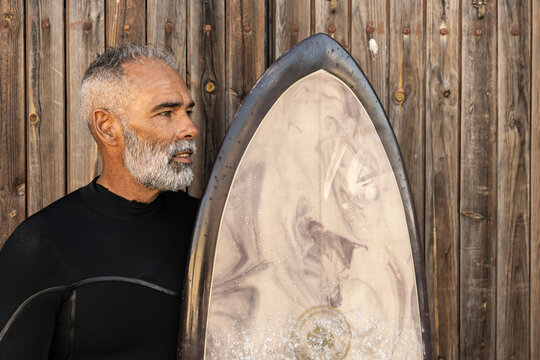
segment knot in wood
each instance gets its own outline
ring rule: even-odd
[[[206,32],[210,32],[212,30],[212,26],[208,24],[207,23],[204,27],[204,31]]]
[[[446,98],[450,97],[451,92],[449,91],[451,90],[446,90],[443,92],[443,96]]]
[[[404,102],[405,98],[405,92],[403,88],[400,88],[396,90],[394,94],[394,99],[398,105],[400,105]]]
[[[481,36],[483,32],[482,29],[479,28],[475,30],[475,35],[477,36]]]
[[[167,32],[169,33],[173,31],[173,27],[174,28],[172,23],[171,22],[167,22],[165,26],[166,33]]]
[[[244,31],[247,33],[251,32],[251,27],[248,25],[247,24],[244,28]]]
[[[369,34],[373,34],[375,30],[373,26],[369,25],[366,28],[366,33]]]
[[[331,0],[331,8],[330,6],[331,13],[335,13],[337,9],[338,5],[338,0]]]
[[[483,220],[485,217],[481,214],[472,210],[468,210],[466,209],[461,211],[461,214],[464,216],[474,220]]]
[[[125,24],[123,27],[123,28],[125,32],[129,32],[131,27],[130,28],[130,24]]]
[[[39,121],[39,116],[38,118],[37,114],[33,113],[31,114],[30,115],[30,122],[33,126],[34,125]]]
[[[92,26],[91,22],[89,21],[91,20],[86,19],[83,23],[83,31],[87,33],[91,30]]]
[[[211,93],[215,91],[215,85],[213,81],[208,81],[205,86],[205,88],[206,92]]]
[[[11,22],[13,18],[13,15],[11,14],[6,14],[4,17],[4,18],[7,22]]]
[[[406,26],[406,27],[403,28],[403,34],[405,35],[409,35],[410,33],[410,28]]]
[[[511,31],[512,36],[518,36],[519,34],[519,30],[515,28]]]
[[[49,30],[50,28],[50,23],[48,19],[46,19],[42,21],[42,28],[45,30]]]
[[[440,33],[442,36],[446,36],[448,32],[447,28],[442,28],[441,30],[440,28]]]
[[[23,196],[25,193],[25,184],[22,184],[17,187],[17,193],[19,196]]]
[[[328,29],[328,30],[330,34],[334,34],[336,30],[335,26],[334,25],[330,25]]]
[[[293,25],[291,29],[293,33],[297,33],[298,31],[298,27],[295,25]]]
[[[9,215],[12,219],[13,218],[16,217],[17,213],[17,212],[16,210],[12,210]]]

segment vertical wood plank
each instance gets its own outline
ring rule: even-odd
[[[191,94],[196,104],[193,110],[192,119],[199,129],[199,135],[196,141],[198,150],[194,157],[194,168],[195,180],[189,187],[189,192],[191,196],[201,197],[213,163],[226,132],[225,103],[225,9],[223,1],[211,0],[202,2],[198,0],[190,0],[189,5],[190,10],[189,25],[189,40],[188,57],[190,61],[189,71],[191,82]]]
[[[412,0],[405,2],[398,0],[390,0],[389,73],[389,84],[388,115],[399,144],[408,175],[412,190],[419,228],[422,239],[424,232],[424,164],[425,102],[425,48],[424,17],[419,14],[424,14],[423,0]],[[430,286],[428,277],[428,288]]]
[[[187,20],[187,4],[186,0],[168,1],[148,0],[147,19],[147,42],[151,44],[156,44],[165,45],[171,48],[178,60],[179,64],[179,72],[185,79],[186,71],[187,32],[186,24]],[[196,29],[189,29],[193,31]]]
[[[460,71],[459,47],[460,41],[460,0],[443,0],[427,3],[426,42],[427,53],[426,90],[426,206],[425,233],[431,250],[427,267],[433,280],[432,296],[434,316],[433,322],[434,352],[435,358],[457,359],[459,355],[459,221],[458,215],[459,191],[459,165],[460,125],[459,121],[460,95],[459,77]]]
[[[530,146],[530,68],[531,4],[530,0],[498,1],[498,115],[498,174],[497,255],[497,344],[496,353],[497,359],[526,359],[530,357],[529,257],[530,216],[529,212]]]
[[[531,352],[530,360],[540,359],[540,300],[540,259],[540,96],[540,70],[537,64],[540,64],[540,2],[532,1],[532,60],[531,89],[532,110],[531,111],[531,216],[531,228],[530,247],[531,251],[530,296],[530,319],[531,329],[530,336]]]
[[[374,88],[385,110],[388,111],[388,46],[388,27],[387,18],[389,9],[386,3],[382,3],[376,0],[365,1],[361,0],[352,0],[351,37],[351,53],[357,62],[358,62]]]
[[[26,212],[25,181],[26,174],[25,159],[25,114],[24,93],[25,89],[24,68],[24,10],[22,0],[4,0],[0,4],[0,133],[0,248],[17,225],[25,219]]]
[[[425,156],[424,152],[425,138],[425,39],[424,0],[410,0],[406,2],[398,0],[390,0],[388,64],[389,72],[387,110],[390,121],[399,144],[411,187],[420,235],[424,242],[424,246],[426,253],[426,277],[432,321],[431,328],[434,329],[433,322],[433,254],[433,241],[428,245],[428,239],[424,239],[424,196]]]
[[[490,360],[495,358],[496,302],[496,241],[497,191],[497,150],[496,146],[497,132],[497,2],[490,2],[483,20],[479,19],[476,10],[469,4],[463,4],[462,13],[462,60],[461,139],[460,224],[461,253],[460,258],[460,358]]]
[[[262,74],[266,68],[266,62],[267,56],[265,44],[266,30],[266,0],[226,0],[226,7],[226,89],[225,93],[226,101],[226,128],[228,129],[238,108],[257,80]]]
[[[311,0],[275,0],[274,5],[275,20],[274,33],[275,44],[274,51],[275,56],[274,60],[280,56],[296,44],[310,35],[311,19]]]
[[[82,2],[75,0],[68,0],[66,13],[68,18],[67,31],[67,73],[68,137],[67,149],[68,157],[68,193],[87,184],[101,172],[101,160],[98,152],[97,145],[91,136],[85,119],[81,115],[79,98],[81,81],[85,71],[97,54],[103,50],[105,45],[104,4],[102,0],[94,0]]]
[[[26,38],[27,58],[27,122],[28,200],[28,215],[32,214],[65,194],[65,144],[64,137],[65,131],[64,72],[64,19],[63,15],[64,7],[62,1],[44,2],[36,0],[27,0]]]
[[[118,46],[127,43],[145,43],[146,35],[145,22],[146,13],[145,0],[106,0],[106,46]]]
[[[314,32],[317,33],[322,32],[327,34],[337,41],[346,49],[350,51],[350,5],[348,0],[315,0],[314,19]]]

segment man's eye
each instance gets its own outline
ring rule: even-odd
[[[171,117],[171,113],[173,112],[170,111],[164,111],[158,114],[160,116]]]
[[[194,110],[190,109],[186,111],[187,115],[190,116],[192,115],[193,111]]]

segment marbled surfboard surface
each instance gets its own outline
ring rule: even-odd
[[[322,69],[298,80],[281,95],[264,118],[253,136],[236,170],[224,208],[218,235],[206,331],[205,359],[423,359],[422,335],[413,258],[402,197],[390,163],[371,119],[353,91],[337,77]]]

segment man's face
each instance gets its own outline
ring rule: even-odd
[[[124,148],[124,164],[130,173],[144,186],[153,189],[175,191],[190,184],[193,178],[191,154],[196,150],[193,139],[198,133],[197,129],[189,117],[192,108],[194,104],[185,83],[178,73],[162,62],[156,61],[148,61],[144,63],[134,63],[125,65],[126,76],[129,84],[131,95],[123,112],[126,116],[123,120]]]

